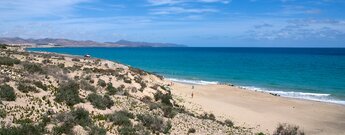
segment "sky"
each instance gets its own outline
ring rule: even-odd
[[[345,47],[345,0],[0,0],[0,37],[43,38],[63,38],[79,40],[92,40],[101,42],[114,41],[122,39],[134,41],[158,42],[184,44],[189,46],[228,47]]]

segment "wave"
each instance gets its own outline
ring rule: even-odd
[[[204,85],[218,84],[219,84],[219,83],[215,81],[211,81],[197,80],[188,80],[184,79],[170,78],[166,78],[169,80],[175,82],[183,83],[188,84]]]
[[[239,88],[256,91],[268,93],[276,94],[283,97],[293,98],[298,99],[302,99],[315,101],[331,103],[340,104],[345,105],[345,101],[343,100],[333,99],[335,98],[331,97],[331,94],[319,93],[309,93],[303,92],[285,91],[281,91],[269,90],[261,88],[250,86],[239,86]]]

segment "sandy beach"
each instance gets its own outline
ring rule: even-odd
[[[217,116],[223,116],[231,118],[236,124],[254,128],[254,130],[261,131],[268,133],[272,133],[279,123],[286,123],[298,125],[302,129],[304,130],[306,134],[315,134],[320,135],[324,134],[341,135],[345,134],[345,106],[327,103],[294,99],[270,95],[271,94],[266,93],[244,90],[236,87],[224,85],[194,85],[194,89],[192,89],[192,85],[188,84],[174,83],[173,88],[173,93],[181,97],[192,104],[184,104],[187,106],[199,105],[206,111],[212,112]],[[190,98],[193,91],[194,97]]]

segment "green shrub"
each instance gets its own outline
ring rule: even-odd
[[[140,114],[136,117],[144,124],[142,125],[146,127],[154,132],[163,132],[165,128],[166,125],[165,124],[162,118],[160,118],[157,116],[152,116],[148,114]]]
[[[78,58],[72,58],[72,61],[80,62],[80,59]]]
[[[64,68],[65,66],[65,64],[61,63],[57,65],[59,68]]]
[[[107,108],[111,108],[114,104],[114,103],[109,96],[106,95],[103,97],[97,94],[93,93],[89,94],[87,98],[91,103],[93,106],[99,109],[104,110]]]
[[[40,81],[34,81],[34,85],[39,88],[40,88],[45,91],[47,91],[48,87],[45,85]]]
[[[100,87],[105,87],[107,85],[105,81],[101,79],[99,79],[97,83],[97,85],[102,86]]]
[[[7,116],[7,112],[3,109],[0,109],[0,118],[5,118]]]
[[[36,87],[30,85],[22,82],[18,82],[20,83],[17,83],[17,89],[22,92],[24,93],[35,92],[35,93],[39,92],[36,88]]]
[[[131,117],[133,120],[134,116],[132,113],[131,113],[127,111],[119,111],[114,113],[110,115],[109,116],[109,121],[113,122],[116,125],[132,125],[131,121],[130,120]]]
[[[172,98],[171,94],[167,93],[168,94],[164,94],[159,91],[155,93],[154,96],[154,97],[156,101],[161,100],[162,103],[167,105],[172,106],[172,103],[170,101]]]
[[[118,131],[120,135],[140,135],[135,132],[137,132],[136,128],[135,128],[131,125],[123,125],[125,126],[118,127]]]
[[[16,64],[19,64],[21,62],[19,60],[7,57],[0,57],[0,65],[14,66],[12,65]]]
[[[30,73],[44,73],[44,72],[41,66],[37,64],[31,63],[26,63],[22,66],[24,66],[24,69]]]
[[[228,119],[227,118],[224,122],[226,126],[231,127],[233,127],[234,123],[230,120]]]
[[[96,87],[95,87],[89,83],[89,82],[85,80],[81,80],[80,83],[80,85],[81,89],[94,92],[96,91]]]
[[[170,130],[172,127],[171,121],[169,120],[166,125],[163,132],[164,134],[168,134],[170,131]]]
[[[124,82],[129,84],[133,83],[132,82],[130,78],[124,78]]]
[[[90,128],[91,132],[90,130],[89,135],[106,135],[106,129],[96,126],[93,126]]]
[[[5,44],[0,44],[0,49],[7,49],[7,45]]]
[[[43,135],[44,131],[44,128],[39,126],[36,126],[32,124],[23,124],[17,127],[1,127],[0,130],[0,135]]]
[[[44,64],[52,63],[52,61],[48,59],[45,59],[41,62]]]
[[[86,127],[92,128],[92,121],[89,115],[89,112],[82,108],[78,108],[73,110],[68,113],[59,114],[56,119],[57,120],[60,122],[63,122],[61,126],[57,126],[53,128],[53,134],[59,134],[57,135],[64,134],[72,134],[73,132],[72,130],[74,126],[79,125],[87,129]]]
[[[58,102],[65,102],[67,105],[72,106],[81,102],[82,101],[80,97],[79,96],[79,84],[73,81],[69,81],[69,82],[63,84],[59,87],[57,91],[55,100]]]
[[[88,126],[92,124],[92,121],[89,115],[89,112],[82,108],[78,108],[76,109],[71,111],[71,115],[73,116],[73,121],[83,127]]]
[[[144,90],[147,86],[148,85],[144,82],[140,82],[141,87],[140,87],[139,91],[143,92]]]
[[[191,128],[189,129],[187,134],[194,133],[197,131],[193,128]]]
[[[14,122],[17,124],[22,124],[20,125],[25,124],[29,124],[34,122],[30,119],[26,118],[24,119],[19,119]]]
[[[178,111],[173,107],[165,105],[162,105],[161,108],[163,112],[164,117],[171,118],[172,118],[178,114]]]
[[[266,135],[262,132],[258,132],[260,133],[256,133],[255,135]]]
[[[6,101],[14,101],[16,100],[16,96],[13,88],[10,86],[6,84],[2,85],[0,85],[0,99]]]
[[[284,123],[285,124],[279,124],[275,131],[274,131],[273,135],[304,135],[305,133],[299,129],[299,127],[297,126]]]
[[[115,87],[113,87],[112,83],[108,83],[106,90],[107,90],[107,94],[111,95],[115,95],[118,91]]]
[[[212,120],[215,121],[216,119],[214,115],[215,114],[209,113],[211,114],[204,113],[204,114],[199,117],[199,118]]]

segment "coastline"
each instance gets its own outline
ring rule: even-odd
[[[297,99],[275,96],[268,93],[241,89],[236,86],[231,86],[219,84],[196,85],[180,83],[176,83],[171,87],[173,88],[172,93],[191,104],[185,104],[188,108],[192,108],[196,106],[199,106],[206,111],[211,112],[220,117],[228,117],[234,120],[235,124],[247,127],[250,127],[259,132],[263,131],[267,133],[272,133],[273,131],[279,123],[291,123],[299,126],[308,134],[323,134],[327,133],[332,134],[344,134],[345,130],[341,128],[345,126],[345,106],[329,103]],[[67,56],[72,57],[82,57],[78,55],[74,55],[46,52],[38,52],[43,53]],[[163,83],[170,84],[171,80],[165,80]],[[193,91],[195,97],[191,99],[190,94]],[[192,90],[192,86],[196,86],[194,90]],[[100,59],[104,61],[110,61],[108,60]]]

